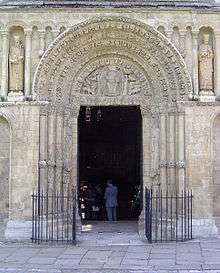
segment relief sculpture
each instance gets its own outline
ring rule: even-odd
[[[20,37],[16,35],[15,37],[14,35],[14,43],[11,47],[9,57],[9,90],[14,92],[18,92],[23,90],[23,85],[24,65],[24,51],[23,44]]]
[[[214,56],[212,48],[209,44],[210,35],[208,34],[204,34],[203,37],[203,42],[200,46],[199,51],[199,76],[200,92],[204,95],[212,95],[213,87],[213,58]]]

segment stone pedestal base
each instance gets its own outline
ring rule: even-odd
[[[214,220],[206,219],[193,219],[193,237],[196,238],[214,238],[218,236],[218,230],[215,224],[215,222]]]
[[[10,220],[7,223],[5,231],[5,239],[11,241],[30,241],[32,234],[32,222],[30,221],[11,220]]]
[[[8,94],[7,99],[9,102],[13,102],[20,101],[18,102],[24,101],[24,96],[23,92],[11,92],[9,93]]]

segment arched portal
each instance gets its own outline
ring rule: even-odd
[[[101,18],[79,24],[63,32],[48,49],[42,58],[36,72],[33,87],[34,98],[42,103],[40,123],[40,176],[41,186],[47,190],[65,190],[66,185],[70,183],[77,185],[77,167],[78,151],[77,142],[78,136],[77,125],[80,106],[139,106],[141,110],[143,130],[142,135],[143,164],[142,179],[144,186],[160,186],[164,188],[176,189],[185,187],[185,133],[184,103],[192,93],[192,85],[184,61],[173,45],[162,35],[151,27],[135,20],[114,17],[110,18]],[[50,102],[44,104],[43,101]]]
[[[0,208],[1,206],[0,215],[0,223],[3,222],[9,218],[9,179],[10,159],[10,129],[9,125],[7,121],[4,117],[0,116]]]

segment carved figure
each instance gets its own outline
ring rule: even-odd
[[[100,75],[98,81],[98,93],[101,94],[108,96],[117,96],[122,94],[123,92],[123,75],[121,71],[117,69],[118,68],[112,65],[113,66],[108,66]]]
[[[204,34],[203,37],[203,42],[200,47],[199,52],[199,76],[200,90],[201,92],[206,94],[211,92],[212,94],[213,86],[213,52],[212,48],[209,44],[210,35],[208,34]]]
[[[9,58],[9,90],[11,91],[18,92],[23,90],[23,85],[24,65],[24,50],[22,42],[19,36],[15,35],[17,36],[14,36],[14,44],[11,48]]]

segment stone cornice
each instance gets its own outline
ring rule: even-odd
[[[0,8],[12,8],[16,7],[27,8],[33,7],[31,8],[150,8],[173,9],[220,9],[220,4],[215,4],[215,0],[197,1],[199,0],[183,1],[179,0],[175,1],[164,1],[156,0],[152,1],[148,0],[131,0],[109,1],[104,1],[95,0],[97,1],[77,0],[68,0],[60,1],[62,0],[44,1],[40,0],[30,1],[25,0],[21,1],[12,1],[0,0]]]

